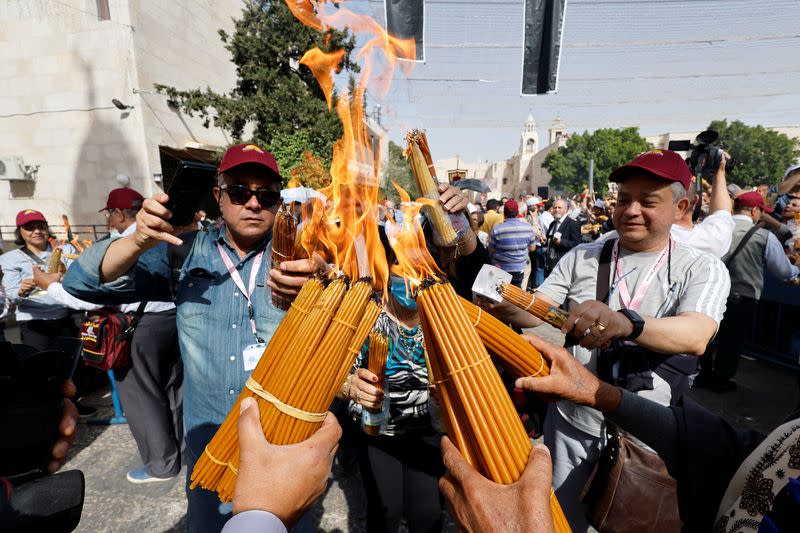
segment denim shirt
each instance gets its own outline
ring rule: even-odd
[[[252,297],[257,333],[268,343],[284,314],[271,304],[271,290],[265,285],[272,254],[266,240],[242,260],[227,241],[224,227],[198,233],[183,265],[175,292],[178,333],[184,368],[184,399],[183,403],[184,425],[187,436],[220,425],[234,404],[250,372],[244,370],[242,352],[245,347],[256,342],[250,326],[246,299],[233,282],[219,254],[217,243],[221,244],[237,269],[246,288],[255,258],[260,251],[265,251]],[[171,301],[171,275],[166,243],[162,243],[142,255],[131,270],[113,282],[101,283],[99,277],[100,265],[111,240],[90,247],[68,271],[62,282],[64,288],[75,297],[101,304],[122,303],[144,300],[155,301]],[[187,438],[187,443],[191,446],[194,439]],[[195,456],[203,451],[192,449]]]

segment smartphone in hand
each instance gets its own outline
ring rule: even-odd
[[[179,164],[168,190],[169,199],[166,206],[172,213],[172,217],[169,221],[174,227],[190,225],[194,219],[195,214],[202,206],[212,192],[215,185],[216,167],[210,164],[194,161],[181,160]]]

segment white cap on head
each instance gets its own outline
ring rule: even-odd
[[[788,177],[790,174],[796,171],[800,170],[800,164],[795,164],[788,167],[785,173],[784,178]]]
[[[537,205],[541,203],[542,203],[542,201],[540,197],[536,196],[531,196],[533,197],[528,198],[526,202],[527,206],[529,207]]]
[[[470,215],[475,212],[479,211],[478,207],[472,203],[468,203],[467,208],[468,212]]]

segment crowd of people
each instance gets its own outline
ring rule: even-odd
[[[102,210],[114,235],[79,252],[66,243],[61,248],[65,272],[46,272],[55,244],[43,213],[27,209],[17,215],[17,248],[2,255],[2,313],[14,308],[22,342],[41,350],[54,348],[58,339],[77,337],[75,316],[109,306],[137,317],[128,367],[114,371],[123,405],[143,466],[126,474],[131,483],[156,483],[173,479],[186,466],[187,526],[190,532],[305,531],[315,527],[308,509],[324,490],[337,449],[346,471],[357,462],[367,497],[368,530],[396,532],[402,520],[412,532],[441,531],[444,506],[465,531],[555,531],[548,503],[552,486],[574,532],[599,528],[589,487],[602,480],[611,427],[657,458],[675,481],[675,506],[662,514],[688,531],[795,531],[800,513],[800,420],[797,413],[768,436],[733,427],[688,399],[689,388],[701,386],[721,392],[733,389],[740,350],[768,275],[787,285],[800,285],[800,164],[789,168],[779,185],[748,191],[727,182],[725,162],[699,190],[685,161],[675,152],[651,149],[611,173],[611,192],[599,198],[587,191],[571,197],[470,198],[454,185],[439,186],[439,204],[448,215],[467,215],[469,224],[455,245],[452,264],[442,266],[459,295],[472,299],[471,286],[483,264],[492,264],[510,273],[513,285],[535,291],[536,298],[567,310],[564,348],[530,335],[524,337],[550,361],[550,376],[512,379],[508,388],[535,393],[549,401],[541,429],[545,443],[534,448],[523,476],[513,485],[496,485],[479,474],[441,432],[435,389],[429,380],[419,313],[407,280],[393,273],[376,328],[391,340],[384,384],[367,369],[364,346],[319,432],[298,445],[274,446],[264,440],[255,401],[242,402],[239,425],[240,463],[233,505],[221,505],[216,493],[188,486],[192,468],[231,409],[255,364],[250,354],[266,347],[285,313],[271,302],[273,293],[291,302],[309,276],[329,266],[320,255],[270,266],[272,228],[280,201],[282,177],[274,157],[266,150],[236,144],[222,158],[214,194],[222,216],[216,223],[201,214],[191,228],[172,227],[165,193],[147,199],[128,187],[112,190]],[[476,303],[518,331],[542,324],[534,316],[506,302],[496,304],[475,296]],[[389,265],[403,212],[387,199],[376,216]],[[646,514],[647,488],[622,489],[614,497],[631,497],[630,525],[663,519]],[[359,424],[363,410],[388,408],[388,419],[379,436],[365,436]],[[77,414],[69,407],[51,469],[64,462]],[[75,378],[79,397],[83,387],[84,367]]]

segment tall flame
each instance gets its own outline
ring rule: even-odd
[[[353,92],[343,91],[335,103],[335,108],[343,127],[343,136],[334,144],[329,185],[321,190],[328,202],[314,199],[304,205],[301,243],[307,254],[317,252],[322,254],[342,272],[352,278],[371,276],[376,290],[387,288],[389,269],[378,231],[378,194],[380,186],[379,164],[381,155],[375,152],[367,132],[363,101],[368,87],[373,98],[382,99],[388,92],[399,59],[415,59],[415,43],[413,39],[399,39],[388,34],[379,23],[369,16],[357,14],[346,8],[336,7],[322,0],[285,0],[288,7],[300,22],[318,31],[324,31],[329,28],[348,28],[352,33],[367,36],[367,40],[354,57],[361,63],[361,73]],[[334,105],[334,75],[339,71],[345,54],[343,50],[327,52],[314,48],[305,53],[300,62],[311,70],[324,93],[330,110]],[[413,66],[413,62],[398,65],[407,76]]]
[[[446,277],[439,268],[427,248],[425,239],[420,222],[420,213],[427,199],[423,198],[416,202],[412,202],[408,193],[393,180],[393,185],[400,195],[401,201],[400,208],[403,214],[403,219],[395,235],[389,240],[397,259],[397,264],[392,267],[392,271],[408,280],[412,290],[417,288],[427,277],[442,278]]]

